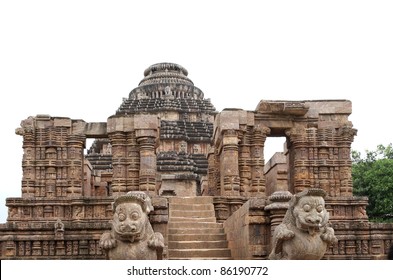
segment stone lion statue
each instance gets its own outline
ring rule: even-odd
[[[112,230],[102,234],[100,241],[100,246],[106,253],[107,259],[120,260],[148,260],[161,259],[164,246],[164,239],[161,233],[154,232],[147,216],[153,209],[149,196],[143,192],[136,191],[132,191],[115,199],[113,205],[113,211]]]
[[[290,201],[288,210],[281,224],[277,226],[273,234],[272,250],[268,259],[293,259],[304,260],[311,259],[318,260],[323,257],[329,244],[337,243],[337,239],[334,234],[334,229],[328,225],[329,215],[325,207],[325,203],[324,198],[326,194],[322,189],[311,188],[294,195]]]

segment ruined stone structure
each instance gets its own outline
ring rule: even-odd
[[[187,69],[172,63],[160,63],[148,67],[138,87],[133,89],[114,114],[104,122],[88,123],[82,120],[42,115],[27,118],[15,132],[23,137],[21,197],[7,199],[6,204],[9,210],[7,222],[0,225],[0,245],[1,259],[104,259],[105,255],[100,244],[101,234],[111,229],[110,222],[114,214],[111,204],[114,199],[131,191],[141,191],[150,196],[154,210],[148,215],[153,231],[162,234],[165,243],[163,259],[267,259],[272,247],[272,236],[275,229],[283,220],[292,195],[311,188],[322,189],[326,194],[326,206],[338,243],[327,247],[324,259],[378,259],[385,258],[392,243],[393,224],[369,223],[365,210],[368,198],[352,196],[352,186],[350,148],[356,132],[348,118],[352,111],[351,102],[346,100],[260,101],[255,110],[227,109],[217,113],[212,104],[188,77]],[[277,154],[265,164],[264,147],[267,137],[286,137],[285,150]],[[85,155],[84,150],[88,138],[95,140]]]

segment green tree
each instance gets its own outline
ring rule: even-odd
[[[388,146],[378,145],[376,151],[366,151],[366,156],[362,157],[361,153],[356,151],[352,151],[352,171],[354,195],[361,196],[367,196],[369,199],[369,205],[367,208],[367,213],[370,219],[376,221],[391,221],[393,217],[393,148],[391,143]]]

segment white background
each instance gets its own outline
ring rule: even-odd
[[[22,120],[40,113],[86,120],[86,122],[103,122],[116,111],[122,101],[143,77],[143,71],[152,64],[162,62],[176,62],[188,70],[190,79],[209,97],[219,112],[226,107],[254,110],[260,100],[348,99],[352,101],[353,113],[350,118],[358,132],[352,147],[357,151],[374,150],[378,144],[388,145],[393,139],[391,123],[393,79],[393,1],[348,1],[344,0],[316,1],[201,1],[72,1],[21,1],[0,1],[0,43],[1,143],[0,223],[6,221],[5,197],[21,197],[21,183],[22,137],[13,133]],[[268,149],[266,159],[273,153]]]
[[[28,261],[2,261],[1,278],[6,280],[15,279],[38,279],[42,280],[87,279],[106,280],[110,279],[123,280],[140,279],[153,280],[157,279],[186,280],[219,280],[223,279],[227,280],[250,279],[268,280],[297,279],[305,280],[346,279],[367,280],[374,279],[388,279],[392,271],[391,262],[387,260],[370,261],[312,261],[308,260],[300,261],[276,261],[254,260],[231,260],[227,261],[215,260],[186,261],[182,260],[152,261],[141,260],[133,261],[98,261],[90,260],[80,261],[76,260],[60,261]],[[167,276],[128,275],[128,269],[134,272],[133,268],[143,272],[161,269],[175,273],[182,273],[186,270],[189,275],[194,270],[210,270],[210,276],[187,276],[181,275]],[[268,267],[267,275],[257,275],[258,271],[267,271],[258,267]],[[254,275],[240,275],[241,267],[243,271],[254,271]],[[232,275],[223,275],[225,271],[231,271]]]

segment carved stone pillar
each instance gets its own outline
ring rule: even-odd
[[[351,153],[350,152],[352,143],[357,132],[357,130],[352,128],[352,125],[347,124],[339,128],[338,134],[341,144],[339,148],[339,160],[341,164],[340,168],[340,173],[339,177],[340,183],[340,195],[345,196],[352,196],[353,192],[352,169]]]
[[[251,131],[250,133],[251,128],[240,132],[239,139],[240,139],[239,148],[239,165],[240,187],[240,194],[243,196],[248,196],[248,192],[250,188],[251,182]]]
[[[289,142],[289,146],[288,150],[289,154],[289,164],[288,169],[291,170],[289,177],[289,182],[288,186],[291,193],[296,193],[300,192],[306,188],[311,187],[313,181],[313,177],[312,170],[314,167],[314,163],[310,167],[308,159],[312,159],[314,157],[308,155],[308,148],[311,152],[313,148],[313,143],[316,142],[315,137],[314,128],[308,131],[308,135],[307,136],[306,127],[300,126],[286,130],[286,134],[288,138]],[[307,142],[308,138],[312,139],[310,144]]]
[[[254,128],[253,134],[251,140],[251,185],[249,189],[249,195],[252,197],[256,197],[265,196],[265,192],[266,186],[265,188],[264,165],[264,146],[266,139],[267,135],[270,134],[270,129],[267,127],[260,128]]]
[[[221,195],[226,196],[240,196],[240,183],[238,157],[238,134],[236,130],[224,130],[222,137],[222,149],[220,157]]]
[[[68,137],[67,146],[69,150],[69,161],[68,172],[69,176],[68,176],[70,183],[66,191],[68,196],[82,196],[82,191],[84,179],[83,166],[83,151],[85,143],[85,136],[79,135],[69,135]]]
[[[151,195],[156,195],[156,155],[155,150],[158,137],[159,122],[157,115],[145,114],[140,114],[131,116],[115,116],[108,118],[107,127],[108,136],[111,142],[113,171],[112,188],[112,195],[115,197],[126,193],[129,191],[144,191]]]
[[[109,136],[111,142],[112,148],[112,164],[113,168],[112,191],[112,196],[118,196],[127,192],[126,181],[126,162],[125,158],[126,140],[126,136],[124,132],[116,131],[114,133],[110,133]]]
[[[126,147],[127,161],[126,160],[127,168],[127,179],[126,186],[127,192],[131,191],[135,191],[139,190],[139,177],[140,157],[138,144],[136,138],[135,131],[127,133]]]
[[[353,138],[356,132],[349,123],[344,123],[339,129],[329,126],[319,128],[313,127],[309,128],[299,127],[295,127],[285,132],[290,139],[289,156],[289,169],[293,171],[290,175],[290,191],[296,193],[301,191],[306,188],[322,188],[330,197],[345,196],[352,196],[352,190],[351,165],[350,149]]]
[[[203,195],[214,196],[218,195],[220,194],[219,189],[219,165],[218,160],[219,158],[216,153],[217,153],[214,149],[210,149],[212,150],[209,150],[208,159],[208,182],[207,191],[203,190]]]
[[[214,206],[216,219],[218,223],[223,223],[230,215],[230,210],[228,206],[228,199],[225,197],[214,196]]]
[[[270,211],[271,229],[271,236],[273,236],[274,230],[278,225],[282,222],[286,212],[289,207],[289,202],[292,197],[292,194],[288,191],[282,190],[281,190],[274,192],[269,198],[270,204],[264,207],[266,211]]]
[[[140,146],[140,160],[139,183],[139,190],[147,193],[153,196],[157,194],[156,189],[156,158],[155,147],[156,141],[154,136],[142,136],[137,138],[137,141]]]
[[[15,133],[23,137],[23,150],[24,152],[22,162],[22,169],[23,173],[22,184],[22,197],[34,197],[35,193],[35,181],[36,177],[35,174],[34,163],[36,159],[34,135],[34,120],[31,116],[27,119],[22,121],[20,125],[21,127],[16,129]]]

